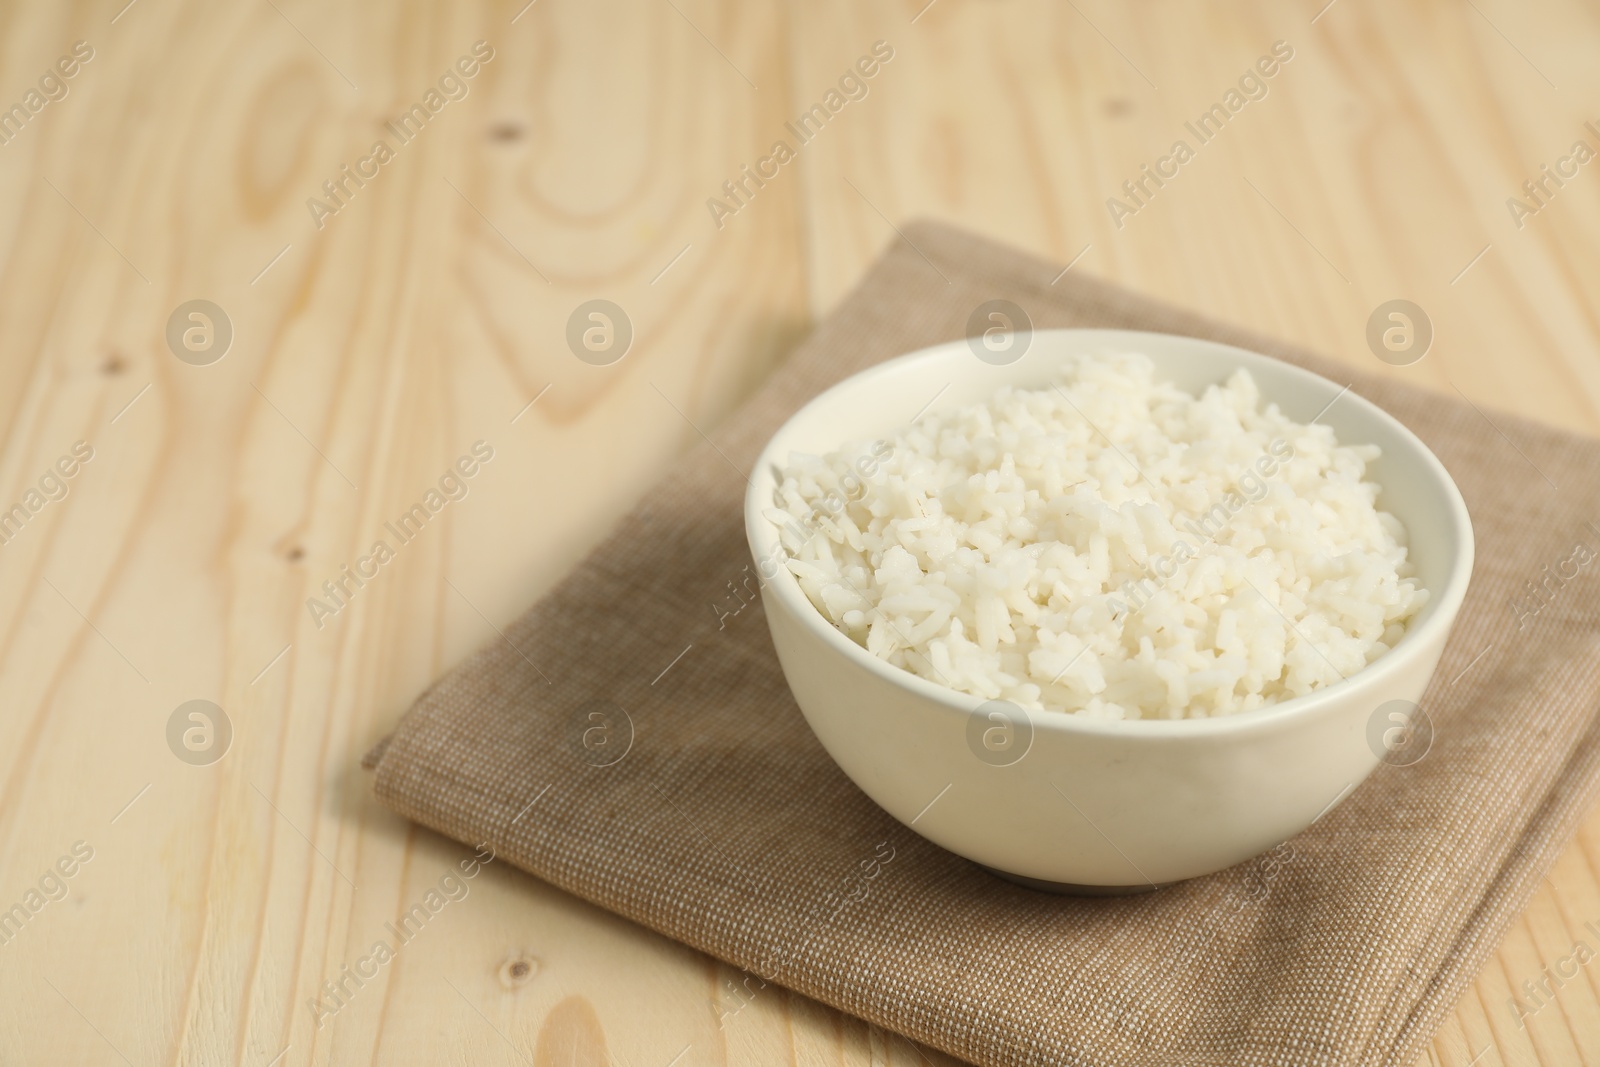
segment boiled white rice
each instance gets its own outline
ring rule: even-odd
[[[1309,692],[1356,672],[1391,649],[1429,596],[1415,578],[1400,521],[1374,507],[1379,487],[1363,475],[1380,450],[1374,445],[1339,445],[1328,426],[1296,424],[1262,400],[1251,374],[1241,369],[1197,398],[1158,378],[1148,357],[1129,353],[1074,359],[1051,388],[1001,390],[987,403],[931,413],[880,441],[855,443],[823,456],[793,454],[767,517],[780,525],[789,568],[815,607],[844,634],[893,665],[978,698],[1008,700],[1029,708],[1108,718],[1176,718],[1227,715]]]

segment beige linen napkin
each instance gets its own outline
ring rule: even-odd
[[[544,600],[425,694],[370,760],[384,805],[463,842],[491,841],[502,857],[559,887],[756,974],[979,1065],[1409,1064],[1492,951],[1594,799],[1600,749],[1599,564],[1573,564],[1577,544],[1600,550],[1600,443],[1374,376],[1129,293],[1051,265],[940,225],[918,223],[750,402],[680,461],[607,540]],[[744,473],[780,421],[828,385],[879,360],[962,335],[971,309],[995,297],[1019,303],[1037,327],[1121,327],[1195,335],[1263,351],[1344,382],[1403,420],[1437,453],[1459,483],[1475,522],[1478,550],[1473,587],[1424,706],[1437,732],[1427,756],[1409,767],[1385,766],[1312,828],[1261,859],[1151,894],[1111,899],[1060,898],[1013,886],[924,841],[876,807],[834,766],[807,728],[784,683],[758,602],[733,612],[756,588],[741,524]]]

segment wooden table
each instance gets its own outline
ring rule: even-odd
[[[717,1028],[731,970],[495,863],[322,1024],[308,1003],[469,851],[380,810],[357,763],[424,687],[548,589],[668,465],[755,387],[915,215],[939,216],[1148,292],[1381,369],[1365,338],[1370,313],[1392,297],[1417,302],[1436,331],[1428,358],[1392,371],[1493,408],[1600,433],[1600,167],[1560,162],[1577,139],[1598,147],[1600,17],[1573,1],[1197,3],[954,1],[757,3],[716,0],[457,2],[101,0],[12,5],[0,13],[0,106],[22,105],[0,129],[1,508],[24,507],[0,548],[0,906],[40,904],[0,948],[0,1062],[28,1064],[916,1064],[920,1054],[885,1032],[774,988]],[[1600,1063],[1600,997],[1592,968],[1521,1029],[1506,999],[1600,920],[1593,818],[1429,1049],[1439,1066]],[[448,506],[333,612],[306,607],[480,440],[494,451]],[[761,159],[880,40],[893,52],[815,136],[735,205],[721,187]],[[624,307],[635,333],[626,358],[603,368],[577,359],[564,339],[574,308],[599,297]],[[1294,54],[1182,165],[1160,158],[1281,39]],[[1544,164],[1578,173],[1534,203],[1518,188]],[[1122,190],[1145,163],[1173,175],[1132,202]]]

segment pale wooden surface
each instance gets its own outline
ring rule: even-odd
[[[1519,232],[1504,202],[1598,118],[1600,14],[1571,0],[1380,3],[1270,3],[1042,2],[758,3],[681,0],[420,3],[149,0],[0,8],[0,98],[9,106],[78,38],[97,55],[0,155],[0,498],[8,508],[77,439],[96,457],[0,554],[0,907],[9,907],[78,839],[96,855],[0,954],[0,1062],[28,1064],[617,1064],[718,1063],[920,1063],[905,1041],[773,988],[717,1029],[724,967],[495,864],[319,1032],[306,1001],[469,851],[379,810],[357,762],[423,687],[547,590],[670,461],[747,394],[915,215],[947,218],[1098,275],[1375,367],[1362,333],[1376,304],[1403,295],[1430,310],[1438,336],[1427,360],[1395,373],[1571,428],[1600,433],[1599,166],[1587,168]],[[1600,817],[1589,824],[1431,1046],[1429,1064],[1600,1064],[1600,977],[1588,971],[1521,1030],[1505,1001],[1600,919]],[[1103,203],[1280,37],[1296,58],[1145,210],[1116,230]],[[703,204],[881,37],[896,50],[869,90],[719,232]],[[304,602],[481,437],[497,454],[450,508],[320,631]],[[497,50],[463,101],[452,103],[319,233],[304,204],[478,38]],[[625,305],[638,331],[628,358],[606,369],[579,363],[562,344],[568,312],[596,295]],[[196,296],[225,307],[237,332],[229,355],[207,368],[179,363],[162,341],[168,313]],[[213,766],[184,766],[164,741],[168,714],[195,697],[220,702],[236,729],[231,750]]]

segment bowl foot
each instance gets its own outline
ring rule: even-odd
[[[998,878],[1034,890],[1047,893],[1088,897],[1128,896],[1151,892],[1168,887],[1175,883],[1123,885],[1083,885],[1032,878],[977,864],[981,869]]]

